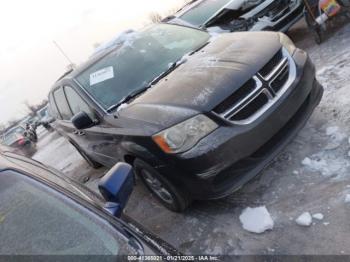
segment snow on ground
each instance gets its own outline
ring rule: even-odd
[[[323,220],[324,219],[324,215],[321,213],[316,213],[312,215],[312,218],[319,220]]]
[[[259,234],[264,232],[267,230],[272,230],[274,225],[274,223],[268,211],[265,206],[260,206],[262,207],[251,208],[249,207],[243,210],[243,211],[239,218],[241,222],[244,229],[250,232],[257,233]]]
[[[347,194],[345,198],[345,203],[350,203],[350,194]]]
[[[310,213],[309,212],[305,212],[303,213],[295,220],[298,225],[303,226],[310,226],[312,223],[312,217]]]

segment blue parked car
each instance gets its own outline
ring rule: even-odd
[[[148,232],[130,218],[121,213],[124,208],[132,191],[133,185],[133,174],[132,169],[128,164],[118,163],[102,178],[99,184],[99,189],[103,198],[81,185],[67,178],[59,172],[31,159],[9,152],[0,152],[0,255],[108,255],[113,257],[118,255],[141,255],[145,254],[176,255],[178,251],[162,240]]]

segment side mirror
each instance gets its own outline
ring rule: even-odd
[[[82,112],[80,112],[73,116],[71,120],[76,129],[80,130],[84,129],[89,128],[95,125],[95,123],[86,112],[80,111]]]
[[[107,202],[105,206],[106,210],[113,215],[119,217],[125,207],[132,192],[134,184],[134,176],[132,168],[129,164],[125,163],[117,163],[114,167],[110,169],[108,173],[101,178],[98,185],[99,190],[102,195]]]

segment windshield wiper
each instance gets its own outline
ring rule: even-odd
[[[210,42],[209,41],[200,46],[196,49],[189,53],[189,55],[192,55],[196,53],[201,50],[209,44]]]
[[[133,98],[137,96],[142,93],[148,89],[148,87],[144,87],[146,88],[143,88],[131,93],[125,97],[117,103],[111,106],[107,109],[107,112],[111,112],[120,106],[124,103],[131,100]]]
[[[185,62],[186,61],[182,61],[182,58],[176,62],[172,63],[171,64],[168,69],[159,75],[142,88],[136,91],[131,93],[125,97],[117,103],[111,106],[107,109],[107,112],[111,112],[120,106],[124,103],[134,98],[140,94],[144,92],[153,85],[160,81],[163,78],[173,71],[179,66]]]

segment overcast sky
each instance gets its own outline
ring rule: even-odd
[[[121,31],[132,28],[136,29],[148,22],[149,14],[154,11],[163,13],[182,4],[184,0],[11,0],[1,1],[0,12],[0,77],[0,123],[23,116],[27,112],[23,103],[26,99],[31,103],[37,103],[46,98],[49,90],[54,81],[64,72],[68,63],[52,42],[57,42],[68,55],[73,62],[78,64],[86,59],[92,53],[94,44],[107,41]]]

